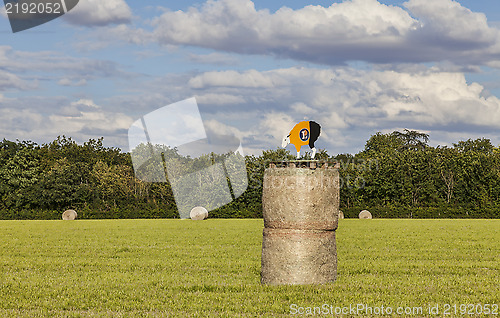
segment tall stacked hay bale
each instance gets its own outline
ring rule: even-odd
[[[62,219],[65,220],[75,220],[77,218],[77,214],[75,210],[70,209],[65,211],[64,211],[62,215]]]
[[[269,168],[265,170],[263,188],[263,206],[264,228],[263,235],[261,281],[264,284],[276,285],[287,284],[323,284],[335,281],[337,272],[337,262],[335,234],[338,224],[339,200],[339,178],[338,167],[329,162],[309,161],[291,161],[293,162],[271,163]]]

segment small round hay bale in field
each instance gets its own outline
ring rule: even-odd
[[[337,218],[341,219],[344,219],[344,214],[340,209],[339,212],[339,217]]]
[[[359,218],[362,219],[372,219],[372,214],[367,210],[362,210],[359,214]]]
[[[75,210],[70,209],[63,212],[62,217],[63,220],[75,220],[77,218],[77,214]]]
[[[193,220],[203,220],[207,218],[208,218],[208,211],[206,208],[199,206],[194,208],[190,211],[190,218]]]

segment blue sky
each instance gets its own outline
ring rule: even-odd
[[[500,89],[498,71],[500,67],[500,11],[495,1],[411,0],[407,1],[363,0],[341,1],[272,1],[254,0],[166,1],[80,0],[79,4],[65,16],[29,30],[12,33],[5,14],[0,15],[0,110],[0,138],[48,142],[63,134],[80,142],[103,136],[106,145],[128,150],[127,131],[131,124],[143,115],[168,104],[196,96],[207,130],[234,135],[241,139],[245,152],[258,155],[263,149],[273,149],[281,145],[281,139],[297,122],[305,119],[318,121],[322,126],[322,134],[316,145],[332,154],[361,151],[371,134],[409,128],[429,133],[431,145],[447,145],[469,138],[490,138],[496,146],[500,144]]]

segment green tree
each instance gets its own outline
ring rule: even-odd
[[[377,134],[372,135],[366,143],[364,151],[362,153],[369,155],[372,155],[378,153],[391,153],[402,148],[404,144],[402,139],[397,137],[394,133],[390,134],[383,134],[380,132],[375,133]]]
[[[402,146],[400,150],[423,150],[428,146],[429,136],[430,135],[413,130],[404,129],[404,132],[395,131],[391,134],[396,138],[402,142]]]
[[[366,142],[364,151],[360,154],[371,155],[375,153],[393,153],[397,151],[416,150],[423,150],[428,146],[429,136],[430,135],[413,130],[404,129],[404,132],[395,131],[389,134],[383,134],[379,132],[371,136],[369,140]]]
[[[465,141],[460,141],[456,143],[452,144],[457,151],[462,152],[472,152],[479,153],[492,154],[494,149],[494,147],[491,143],[490,139],[483,138],[479,138],[474,140],[470,139],[469,139]]]
[[[101,160],[95,163],[90,174],[92,180],[92,184],[99,196],[102,200],[119,201],[126,200],[133,196],[134,190],[134,178],[133,173],[130,167],[123,165],[109,165]]]
[[[30,142],[19,143],[15,145],[4,140],[2,147],[2,164],[0,168],[0,193],[2,201],[2,205],[7,208],[12,207],[20,208],[28,204],[31,198],[25,195],[25,192],[37,182],[40,176],[39,156],[37,150],[36,145]]]
[[[456,186],[457,181],[457,177],[459,173],[458,168],[458,161],[457,161],[459,154],[456,149],[445,147],[438,147],[436,150],[436,154],[435,158],[437,171],[443,184],[442,188],[444,189],[441,191],[445,193],[444,198],[446,203],[450,203],[454,195],[454,190]]]
[[[53,162],[48,170],[43,173],[40,179],[32,188],[28,193],[31,198],[31,205],[42,208],[51,209],[62,209],[82,204],[91,202],[93,197],[93,192],[90,180],[90,170],[87,164],[83,162],[72,163],[66,158],[62,158]]]

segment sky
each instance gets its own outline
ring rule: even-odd
[[[241,140],[245,154],[260,155],[262,150],[279,148],[282,139],[298,121],[313,120],[323,127],[315,147],[327,150],[330,155],[360,152],[371,135],[405,129],[417,130],[429,134],[431,146],[450,146],[460,140],[489,138],[496,147],[500,144],[500,10],[495,0],[408,0],[285,1],[243,0],[170,1],[80,0],[77,6],[62,17],[25,31],[13,33],[4,10],[0,13],[0,139],[34,141],[42,145],[64,135],[82,143],[91,138],[104,137],[104,145],[129,151],[127,132],[132,124],[146,114],[169,104],[196,97],[206,131],[235,136]]]

